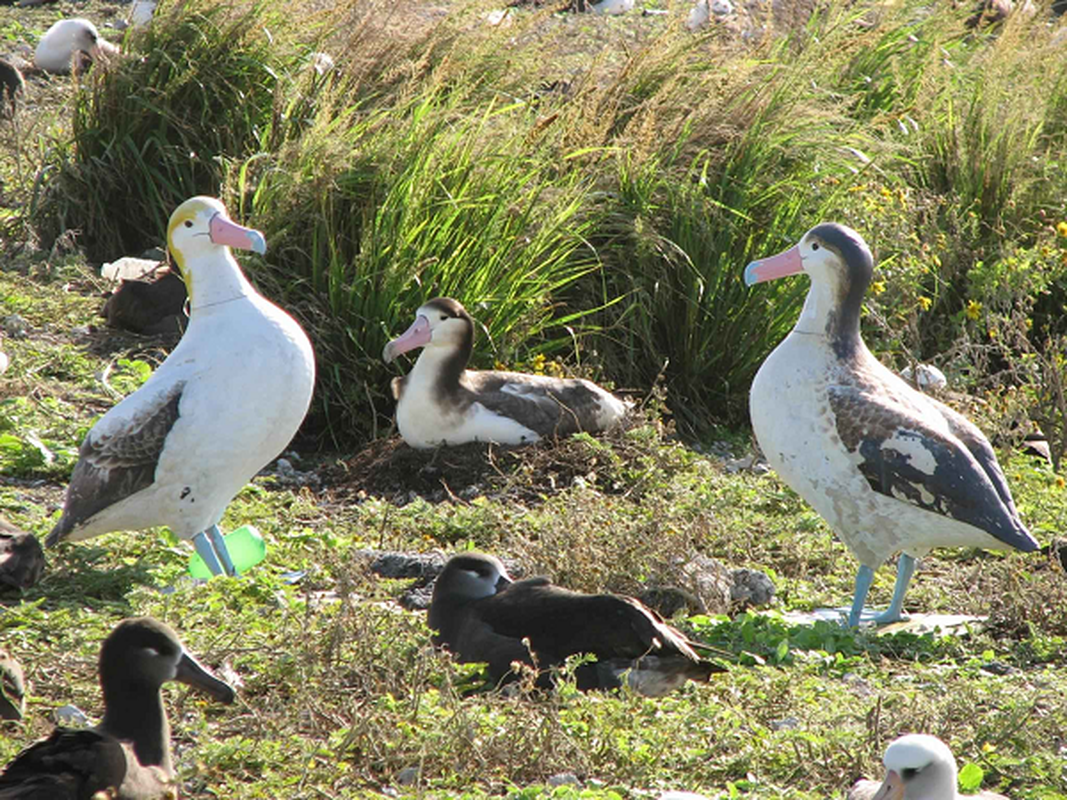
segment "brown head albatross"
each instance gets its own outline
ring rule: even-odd
[[[579,689],[615,689],[626,683],[632,690],[647,696],[659,696],[677,689],[688,680],[707,681],[711,674],[726,671],[721,666],[698,656],[689,640],[634,598],[610,594],[584,594],[553,585],[545,576],[512,582],[501,560],[483,553],[469,552],[451,557],[436,580],[427,622],[434,631],[433,644],[447,648],[461,663],[487,663],[490,677],[498,683],[516,678],[511,665],[516,661],[539,669],[538,686],[551,684],[550,668],[561,666],[570,655],[593,654],[595,663],[581,665],[575,675]]]
[[[416,347],[424,348],[409,374],[392,382],[393,395],[397,400],[397,425],[407,445],[420,449],[478,441],[512,445],[532,443],[545,437],[562,436],[581,431],[598,432],[617,424],[627,412],[629,405],[590,381],[502,371],[479,371],[466,368],[472,352],[475,332],[474,321],[462,305],[454,299],[439,296],[417,309],[415,322],[403,334],[385,345],[382,358],[387,362]]]
[[[101,794],[120,800],[159,800],[178,796],[170,750],[170,731],[160,692],[163,683],[174,680],[186,683],[224,704],[234,702],[234,689],[212,676],[186,652],[173,630],[166,625],[148,617],[124,619],[105,640],[100,651],[99,672],[105,707],[104,719],[97,726],[86,729],[57,728],[51,735],[26,748],[0,774],[0,800],[84,800]]]
[[[1032,551],[1039,547],[1019,517],[993,449],[981,431],[958,412],[915,389],[877,360],[860,336],[861,303],[874,271],[871,251],[857,232],[841,224],[823,223],[808,231],[797,245],[776,256],[751,262],[745,272],[746,283],[750,284],[805,272],[812,282],[796,327],[762,364],[750,389],[750,411],[754,431],[766,458],[781,478],[822,515],[860,561],[849,625],[871,620],[879,624],[900,620],[904,595],[919,557],[938,546],[964,546]],[[875,569],[896,552],[901,552],[893,598],[887,610],[874,616],[862,612]]]

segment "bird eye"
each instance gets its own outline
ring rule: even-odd
[[[185,220],[184,224],[186,228],[192,228],[194,223],[190,220]]]
[[[448,316],[445,314],[441,314],[440,319],[443,321],[448,319]]]
[[[812,243],[812,249],[813,251],[818,250],[820,246],[817,242],[813,242],[815,243]]]
[[[908,781],[915,777],[919,770],[915,768],[906,768],[902,770],[902,776],[905,781]]]

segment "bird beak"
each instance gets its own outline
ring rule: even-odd
[[[424,315],[419,315],[411,326],[400,336],[389,342],[383,350],[382,357],[387,364],[399,355],[412,349],[426,345],[430,342],[432,336],[428,319]]]
[[[178,663],[174,679],[204,692],[216,700],[225,704],[233,703],[236,695],[233,688],[213,676],[192,657],[187,653],[183,653]]]
[[[896,771],[890,770],[886,776],[885,780],[872,799],[873,800],[904,800],[905,796],[904,791],[904,782]]]
[[[98,38],[96,43],[91,49],[89,53],[90,57],[94,63],[106,63],[111,57],[116,56],[120,53],[119,47],[112,43],[101,38]]]
[[[214,244],[249,250],[261,254],[266,253],[266,244],[262,232],[241,226],[228,219],[220,213],[216,213],[209,223],[209,234],[211,240]]]
[[[746,285],[750,286],[756,283],[772,280],[801,272],[803,268],[799,246],[795,246],[777,255],[750,262],[745,269],[744,278]]]

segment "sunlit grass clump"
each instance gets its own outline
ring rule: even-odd
[[[75,105],[73,140],[48,166],[40,219],[55,231],[75,227],[92,254],[104,259],[159,241],[163,221],[175,203],[194,191],[219,192],[246,220],[264,229],[272,252],[249,269],[310,328],[324,368],[312,427],[337,441],[364,440],[387,427],[391,406],[380,348],[424,299],[437,294],[456,294],[483,326],[475,365],[521,365],[540,353],[642,394],[659,380],[685,434],[700,434],[712,423],[744,420],[748,383],[762,359],[790,327],[806,287],[802,279],[749,291],[740,279],[746,261],[781,249],[817,221],[834,218],[858,228],[881,257],[865,330],[873,349],[897,366],[931,358],[974,387],[1035,386],[1023,405],[1036,414],[1057,369],[1047,357],[1063,334],[1064,244],[1054,225],[1067,217],[1063,157],[1067,123],[1067,55],[1044,16],[1012,18],[995,30],[969,30],[950,6],[829,6],[787,37],[744,44],[719,33],[690,35],[673,15],[640,21],[586,20],[534,11],[513,14],[509,26],[485,25],[481,4],[456,5],[443,17],[394,16],[380,4],[355,2],[304,16],[266,1],[236,11],[200,2],[167,8],[169,23],[127,40],[134,57],[87,80]],[[1031,354],[1035,368],[1003,375],[1004,361]],[[330,51],[337,66],[316,72],[313,50]],[[1058,430],[1062,409],[1041,423]]]

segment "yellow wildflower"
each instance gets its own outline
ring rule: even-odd
[[[1060,221],[1056,226],[1057,233],[1063,237],[1067,237],[1067,221]]]
[[[1057,476],[1055,480],[1055,485],[1059,488],[1063,488],[1067,486],[1067,482],[1063,476]]]
[[[926,311],[930,309],[932,305],[932,300],[928,297],[924,296],[920,296],[917,301],[918,305],[920,306],[921,310]]]
[[[878,295],[884,293],[886,290],[886,285],[884,281],[874,281],[871,285],[871,290],[873,294]]]
[[[965,311],[967,317],[972,320],[978,320],[981,314],[982,307],[981,303],[972,299],[968,301]]]
[[[544,355],[539,353],[540,354],[535,355],[532,361],[532,366],[534,374],[540,375],[544,375],[544,368],[546,359]]]

